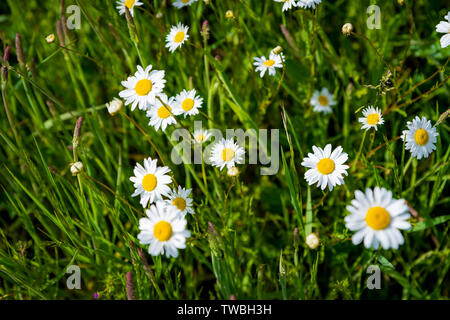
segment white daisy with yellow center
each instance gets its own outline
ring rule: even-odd
[[[198,144],[202,144],[208,140],[211,136],[211,132],[210,134],[208,130],[196,130],[195,132],[194,130],[193,137],[194,137],[193,142]]]
[[[172,181],[171,177],[167,174],[171,170],[167,167],[157,167],[157,159],[152,160],[150,157],[144,160],[144,166],[138,163],[136,165],[134,169],[134,176],[129,179],[134,183],[135,191],[132,195],[132,197],[140,196],[140,203],[145,209],[150,201],[150,203],[162,199],[162,196],[166,196],[170,191],[170,187],[168,186]]]
[[[296,0],[274,0],[275,2],[279,2],[284,3],[282,8],[282,12],[286,11],[290,9],[294,6],[295,8],[297,5],[297,4]]]
[[[303,158],[301,165],[310,169],[305,173],[304,177],[308,184],[312,185],[317,182],[317,186],[324,190],[328,184],[328,187],[331,192],[334,186],[344,184],[344,175],[348,175],[346,170],[350,167],[344,164],[348,158],[348,153],[343,152],[343,148],[339,145],[332,153],[332,148],[331,144],[327,144],[323,150],[319,147],[313,146],[313,153],[308,153],[308,157]]]
[[[173,115],[174,103],[174,98],[172,97],[169,99],[166,94],[160,94],[156,100],[156,101],[147,111],[146,116],[150,118],[149,125],[154,127],[157,132],[160,127],[163,132],[168,125],[175,124],[176,120]]]
[[[222,170],[226,166],[227,168],[231,168],[237,164],[242,163],[245,153],[245,148],[241,147],[231,139],[227,139],[222,138],[222,140],[214,144],[212,148],[211,153],[210,160],[212,165],[218,167]]]
[[[165,72],[162,70],[155,70],[151,71],[152,65],[147,66],[144,70],[139,64],[137,67],[137,71],[134,75],[129,77],[126,81],[122,81],[121,83],[126,89],[120,92],[119,96],[125,100],[125,105],[129,105],[131,102],[131,109],[132,111],[138,106],[140,110],[146,110],[150,105],[155,103],[156,95],[159,95],[162,91],[165,85],[166,80],[164,78]]]
[[[129,9],[131,15],[134,16],[133,9],[136,6],[142,6],[143,4],[142,2],[134,0],[120,0],[116,2],[117,4],[116,8],[119,10],[119,14],[121,15],[125,13],[125,7]]]
[[[283,66],[284,57],[283,53],[279,54],[275,54],[272,49],[269,56],[269,60],[268,58],[267,60],[265,56],[259,57],[254,57],[254,61],[253,65],[256,66],[255,71],[256,72],[260,72],[260,77],[263,78],[267,70],[268,74],[272,76],[275,76],[276,72],[276,68],[282,68]]]
[[[375,130],[377,130],[377,126],[383,124],[384,122],[381,111],[379,108],[375,108],[371,106],[368,107],[362,111],[364,117],[361,117],[357,120],[364,125],[360,128],[368,130],[371,128],[375,128]]]
[[[405,140],[406,138],[405,149],[410,151],[412,157],[417,157],[418,161],[423,158],[427,158],[436,148],[436,143],[438,134],[436,128],[432,126],[430,121],[425,117],[419,118],[418,116],[412,121],[407,121],[407,130],[402,131],[402,139]]]
[[[178,190],[174,190],[169,193],[167,202],[171,205],[175,206],[182,214],[182,215],[186,215],[187,213],[192,214],[194,214],[194,211],[192,207],[193,201],[189,196],[190,196],[192,189],[186,189],[180,186],[178,186]]]
[[[298,0],[297,6],[303,8],[311,8],[315,9],[317,5],[321,3],[321,0],[300,0],[299,2]]]
[[[436,31],[440,33],[444,33],[445,34],[441,37],[440,42],[442,48],[445,48],[450,45],[450,10],[444,18],[448,21],[440,21],[440,22],[436,27]]]
[[[353,244],[357,245],[364,241],[364,247],[378,249],[380,244],[386,250],[390,248],[397,249],[404,243],[404,238],[398,229],[405,230],[410,229],[411,225],[407,220],[410,218],[409,209],[404,199],[393,199],[392,192],[384,188],[375,187],[374,189],[367,188],[365,194],[359,190],[355,191],[355,197],[346,208],[351,214],[345,217],[346,227],[352,231],[357,231],[352,237]]]
[[[189,27],[185,26],[179,22],[176,26],[172,26],[169,33],[166,37],[166,47],[168,47],[170,52],[174,52],[178,47],[182,46],[182,45],[185,41],[189,39],[188,31]]]
[[[193,3],[197,1],[198,0],[175,0],[177,1],[172,2],[173,6],[177,7],[179,9],[183,8],[183,7],[192,5]]]
[[[174,114],[178,115],[183,114],[185,119],[187,115],[188,116],[192,116],[199,113],[198,109],[202,107],[203,100],[200,96],[196,95],[196,91],[197,90],[193,89],[189,91],[184,90],[176,96],[174,106]]]
[[[332,106],[336,105],[336,101],[335,101],[333,96],[329,91],[327,88],[323,88],[319,91],[315,91],[313,95],[310,100],[310,104],[313,106],[313,110],[317,112],[321,112],[326,114],[332,112],[332,110],[331,106]]]
[[[172,257],[176,258],[178,255],[178,249],[182,249],[186,248],[186,238],[189,238],[191,235],[190,231],[185,229],[187,222],[184,215],[180,215],[178,210],[176,207],[168,205],[166,201],[157,201],[155,204],[151,205],[150,209],[146,210],[147,217],[139,219],[139,226],[140,232],[137,237],[141,244],[149,244],[149,248],[148,251],[150,255],[155,256],[165,254],[168,258]]]

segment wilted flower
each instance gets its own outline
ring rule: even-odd
[[[123,101],[121,99],[115,98],[110,102],[106,104],[106,106],[109,113],[113,116],[121,111],[123,105]]]

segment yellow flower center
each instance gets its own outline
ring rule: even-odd
[[[224,148],[222,152],[222,157],[223,161],[230,161],[235,158],[235,153],[233,149],[229,148]]]
[[[369,209],[366,214],[365,220],[368,226],[375,230],[380,230],[384,229],[389,226],[391,220],[390,215],[388,211],[382,207],[378,206]]]
[[[318,100],[319,104],[323,106],[327,106],[329,103],[329,101],[327,97],[322,95],[321,94],[318,98]]]
[[[370,125],[374,125],[378,123],[379,119],[379,115],[376,113],[374,113],[367,116],[367,123]]]
[[[186,98],[182,103],[182,108],[184,111],[188,111],[192,109],[194,105],[194,100],[189,98]]]
[[[135,1],[136,0],[126,0],[124,4],[127,8],[131,10],[133,8]]]
[[[317,169],[321,174],[326,175],[327,175],[333,172],[335,168],[335,164],[334,161],[329,158],[324,158],[320,160],[317,165]]]
[[[172,205],[175,205],[180,211],[184,211],[184,210],[186,207],[186,202],[183,198],[179,197],[177,198],[176,198],[172,201]]]
[[[197,142],[203,142],[205,138],[206,137],[202,134],[198,134],[195,139],[196,139]]]
[[[275,61],[270,59],[271,60],[264,61],[263,65],[264,64],[266,66],[270,67],[274,65]]]
[[[182,3],[185,4],[189,2],[191,0],[181,0]]]
[[[160,118],[165,119],[167,118],[172,114],[170,113],[171,109],[169,106],[165,105],[164,105],[159,108],[157,113]]]
[[[152,89],[152,83],[150,80],[146,79],[142,79],[137,82],[135,87],[135,91],[138,95],[143,96],[147,95]]]
[[[182,31],[180,31],[175,35],[174,42],[179,43],[183,41],[185,37],[185,33]]]
[[[161,221],[157,223],[156,223],[153,230],[154,236],[160,241],[166,241],[170,239],[173,233],[171,225],[166,221]]]
[[[429,139],[429,137],[428,132],[424,129],[420,129],[416,130],[414,137],[417,144],[421,146],[426,145]]]
[[[151,174],[146,174],[143,179],[142,182],[143,189],[148,192],[152,191],[156,188],[157,182],[155,175]]]

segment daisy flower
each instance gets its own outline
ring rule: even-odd
[[[180,215],[178,209],[174,206],[167,205],[166,201],[158,201],[153,205],[146,212],[147,217],[139,219],[139,226],[140,232],[137,237],[141,244],[149,244],[148,252],[153,256],[156,256],[165,253],[168,258],[172,257],[176,258],[178,255],[178,249],[182,249],[186,248],[186,238],[189,238],[191,235],[190,231],[185,229],[187,223],[184,215]]]
[[[161,93],[165,85],[166,80],[164,78],[165,72],[162,70],[155,70],[151,71],[152,65],[147,66],[145,70],[138,64],[136,73],[132,76],[131,76],[125,81],[120,82],[126,89],[120,92],[119,96],[125,100],[125,105],[132,103],[131,110],[133,111],[138,105],[140,110],[145,110],[151,104],[155,104],[156,96]]]
[[[292,6],[296,7],[297,5],[296,0],[273,0],[276,2],[280,2],[284,3],[282,9],[283,12],[288,10],[292,8]]]
[[[178,7],[176,8],[181,9],[182,7],[189,6],[198,0],[177,0],[173,2],[172,1],[173,6]]]
[[[321,0],[300,0],[299,2],[298,0],[297,6],[301,7],[302,8],[311,8],[311,6],[314,10],[316,6],[317,5],[321,3]]]
[[[170,28],[170,32],[166,37],[166,47],[168,47],[170,52],[173,52],[179,47],[189,38],[188,31],[189,27],[185,26],[179,22],[176,26],[172,26],[171,30]]]
[[[362,127],[361,129],[365,129],[367,130],[373,127],[376,131],[378,125],[382,125],[384,122],[384,120],[382,116],[381,111],[379,108],[375,108],[372,106],[368,107],[362,111],[364,117],[361,117],[357,120],[364,125]]]
[[[311,98],[310,103],[313,107],[313,110],[317,112],[322,112],[326,114],[332,112],[331,106],[332,106],[336,105],[336,101],[335,101],[333,96],[329,91],[327,88],[322,88],[321,91],[315,91],[312,97]]]
[[[304,177],[310,186],[317,182],[318,182],[317,187],[320,186],[323,191],[327,185],[332,192],[333,186],[344,184],[343,175],[348,175],[346,171],[349,167],[343,164],[348,158],[348,153],[343,152],[343,148],[339,145],[332,153],[332,148],[331,144],[327,144],[323,150],[319,147],[313,146],[314,153],[308,153],[308,157],[304,158],[301,165],[310,169],[305,173]]]
[[[166,94],[163,93],[158,96],[162,100],[157,99],[155,103],[147,111],[146,116],[150,118],[149,125],[154,127],[157,132],[161,126],[162,131],[165,131],[166,127],[171,124],[175,124],[176,120],[172,113],[174,98],[168,98]]]
[[[442,36],[440,40],[441,47],[444,48],[450,45],[450,10],[444,18],[448,21],[440,21],[440,22],[436,27],[436,31],[440,33],[444,33],[445,35]]]
[[[134,169],[134,176],[130,178],[136,189],[132,196],[133,197],[140,195],[140,202],[143,207],[146,208],[147,204],[161,199],[163,195],[166,196],[170,191],[169,185],[172,181],[171,177],[167,174],[171,170],[167,167],[157,167],[157,159],[152,160],[150,157],[144,160],[144,166],[137,163]]]
[[[202,144],[208,140],[211,136],[211,132],[210,134],[208,130],[195,130],[193,134],[194,137],[193,142],[195,143]]]
[[[405,242],[403,237],[398,229],[407,230],[411,227],[410,223],[406,221],[410,218],[409,209],[404,199],[393,199],[392,192],[384,188],[375,187],[374,190],[367,188],[365,194],[359,190],[355,191],[355,199],[351,201],[351,205],[345,207],[351,214],[345,217],[346,227],[352,231],[357,231],[352,237],[352,241],[354,245],[358,245],[363,241],[366,248],[372,248],[376,249],[381,245],[386,250],[390,248],[396,249]]]
[[[194,210],[192,209],[192,205],[193,201],[189,196],[191,193],[192,189],[187,189],[183,188],[180,186],[178,186],[178,191],[174,190],[169,193],[167,202],[172,205],[176,207],[177,207],[178,211],[179,209],[183,215],[186,215],[187,213],[194,214]]]
[[[235,166],[235,163],[242,163],[243,158],[245,154],[244,148],[239,146],[231,139],[225,140],[227,139],[222,138],[222,140],[218,142],[212,147],[210,159],[212,165],[219,167],[221,171],[226,165],[228,169],[229,168]]]
[[[196,90],[195,89],[188,91],[184,90],[179,94],[175,98],[174,110],[174,114],[184,114],[185,119],[187,115],[190,116],[195,115],[199,113],[198,109],[202,107],[203,100],[200,96],[196,95]]]
[[[263,55],[261,58],[257,57],[254,57],[254,61],[253,65],[256,66],[255,71],[256,72],[260,71],[260,76],[262,79],[264,75],[267,70],[269,75],[273,76],[277,73],[275,68],[281,68],[283,67],[282,60],[282,58],[284,62],[284,56],[282,52],[281,54],[281,58],[280,55],[276,54],[272,50],[270,53],[268,61]]]
[[[402,139],[405,140],[406,139],[405,149],[410,151],[412,157],[417,157],[418,161],[423,158],[427,158],[436,148],[435,144],[437,139],[435,138],[439,135],[437,132],[435,127],[432,127],[431,122],[425,117],[420,118],[417,116],[413,120],[407,122],[407,130],[402,131]]]
[[[133,9],[135,6],[142,6],[143,3],[139,1],[131,0],[120,0],[116,2],[117,4],[116,8],[119,10],[119,14],[121,15],[125,13],[125,7],[127,7],[129,9],[130,13],[133,17],[133,14],[134,16]]]

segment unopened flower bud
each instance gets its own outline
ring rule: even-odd
[[[229,11],[226,11],[225,17],[228,19],[232,19],[234,16],[233,11],[231,10],[227,10]]]
[[[163,17],[163,13],[162,12],[158,12],[155,17],[158,19],[161,19]]]
[[[207,20],[205,20],[202,25],[202,27],[201,34],[203,38],[207,40],[208,38],[209,40],[209,30],[210,32],[209,24]]]
[[[60,20],[59,19],[56,23],[56,29],[59,42],[59,45],[63,47],[65,46],[65,43],[63,31]]]
[[[83,119],[82,117],[79,117],[76,123],[76,125],[74,131],[73,139],[72,141],[73,149],[76,149],[78,146],[81,139],[81,127]]]
[[[3,59],[3,64],[1,68],[1,74],[2,82],[2,86],[5,86],[8,79],[8,68],[7,64],[8,64],[10,50],[10,46],[8,45],[5,50],[4,52]]]
[[[51,34],[46,37],[46,42],[49,43],[53,43],[55,40],[55,35],[53,34]]]
[[[123,105],[123,101],[121,99],[115,98],[110,102],[106,104],[109,114],[113,116],[121,111]]]
[[[278,46],[273,49],[273,53],[279,55],[283,50],[281,46]]]
[[[316,233],[310,233],[306,238],[306,244],[307,244],[309,248],[313,249],[317,249],[317,248],[319,245],[319,239]]]
[[[233,166],[233,167],[228,168],[227,173],[228,176],[233,177],[239,175],[239,171],[237,167]]]
[[[353,25],[350,23],[345,23],[342,27],[342,33],[345,35],[349,36],[351,33],[353,29]]]
[[[300,237],[299,236],[299,231],[298,227],[296,227],[294,228],[293,237],[294,247],[297,248],[298,248],[299,244]]]
[[[26,63],[24,56],[23,49],[21,41],[21,38],[19,33],[16,33],[15,43],[16,49],[16,53],[18,61],[21,66],[24,66]]]
[[[83,170],[84,166],[82,162],[78,161],[79,162],[72,163],[70,169],[71,172],[73,176],[75,176],[77,175]]]
[[[135,293],[135,288],[133,280],[132,274],[129,270],[129,272],[127,272],[126,279],[127,297],[128,300],[136,300]]]

